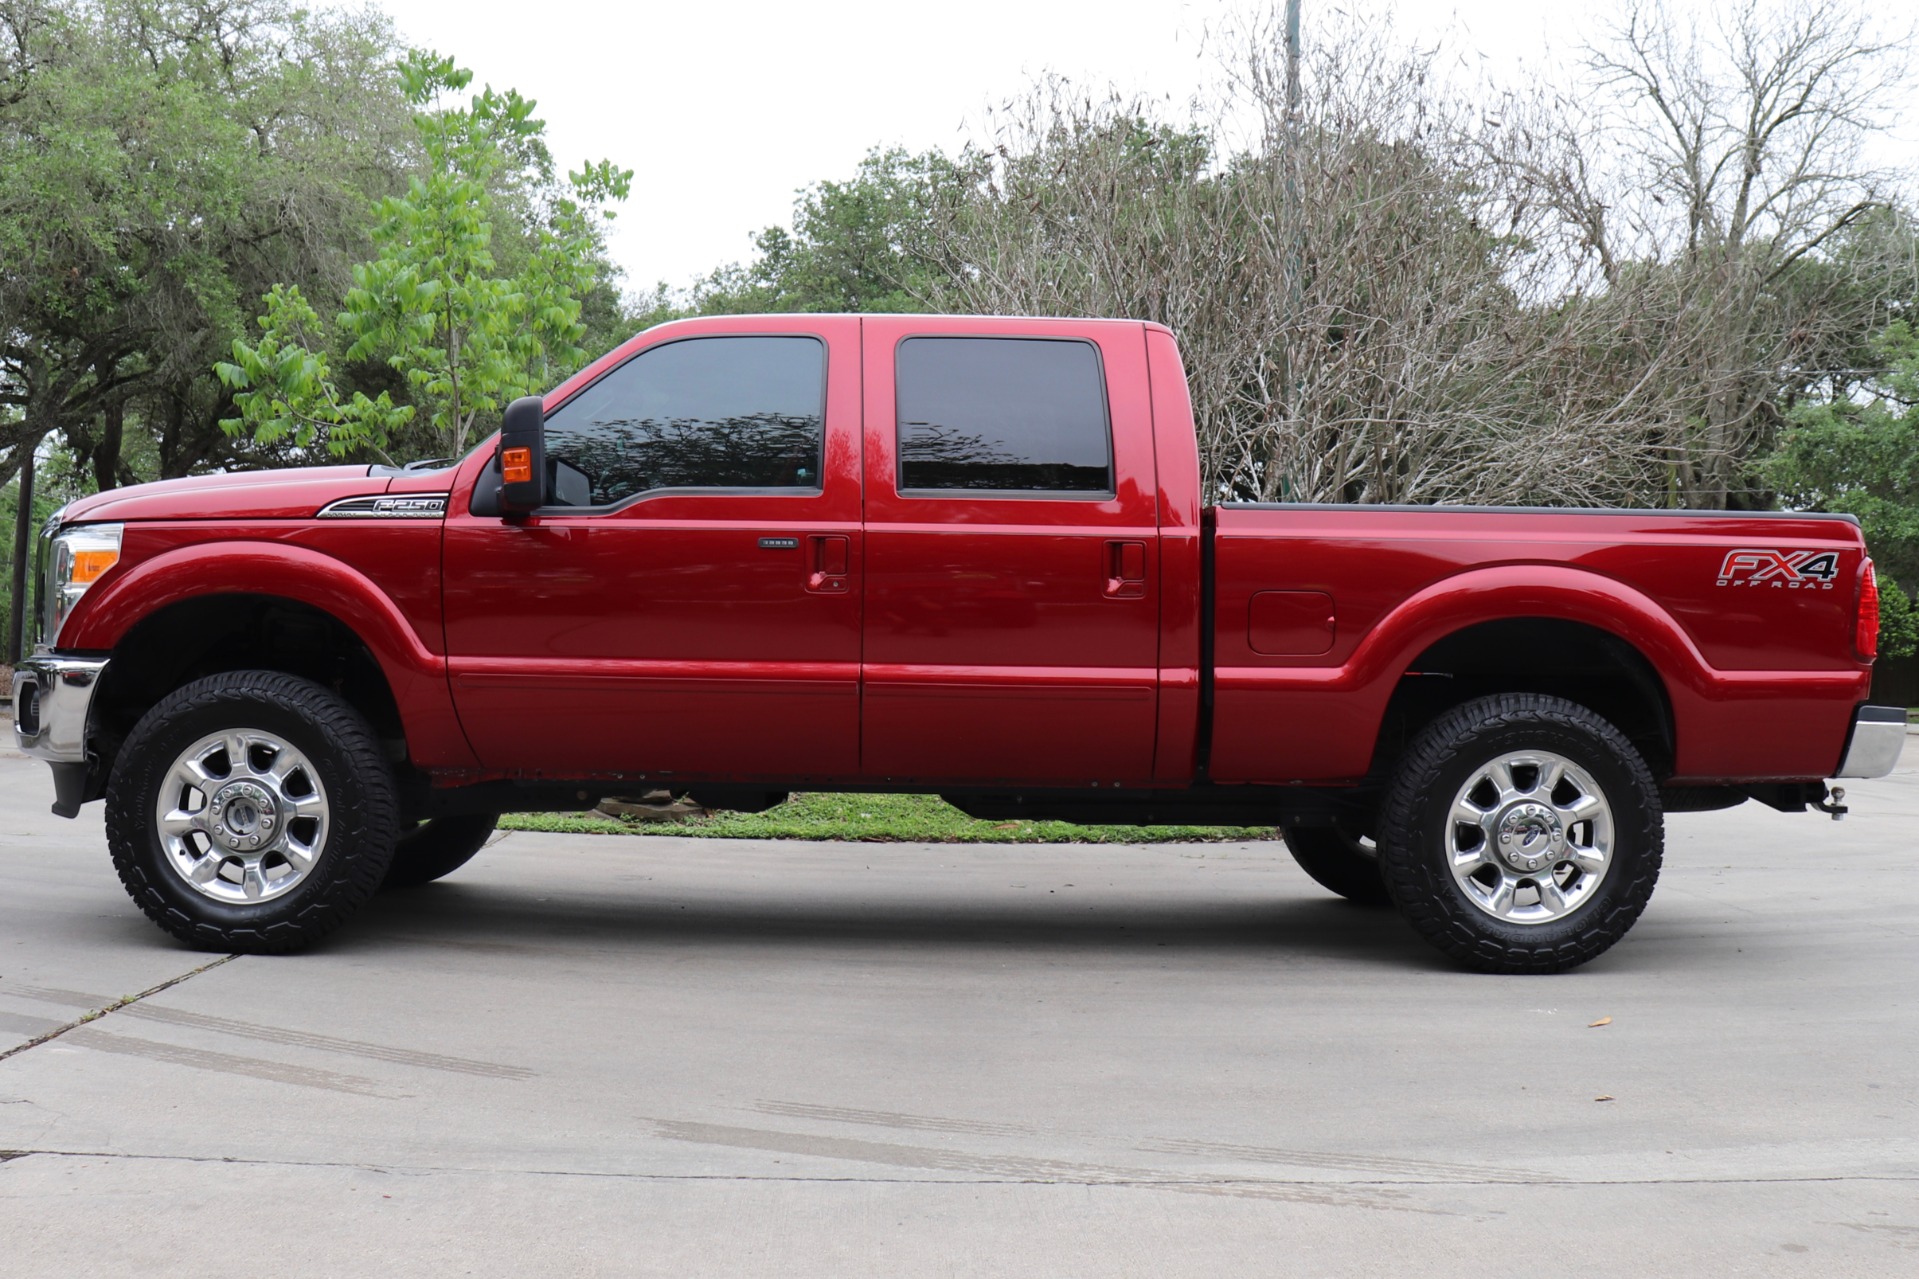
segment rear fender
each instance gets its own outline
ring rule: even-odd
[[[1866,677],[1854,671],[1721,671],[1712,667],[1672,616],[1645,594],[1611,578],[1563,565],[1499,565],[1444,578],[1410,597],[1375,625],[1343,666],[1222,668],[1217,671],[1213,777],[1222,781],[1356,780],[1367,771],[1393,689],[1421,653],[1448,636],[1481,623],[1539,617],[1580,623],[1616,636],[1646,656],[1663,685],[1673,712],[1675,779],[1826,775],[1832,769],[1852,704],[1863,696]],[[1312,732],[1273,733],[1274,725],[1313,725]]]

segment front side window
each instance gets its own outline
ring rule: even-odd
[[[584,475],[593,506],[612,505],[639,494],[670,489],[819,490],[824,436],[825,345],[815,337],[720,336],[682,340],[649,348],[612,371],[547,415],[547,456]]]
[[[1113,490],[1110,430],[1101,364],[1095,346],[1079,340],[926,337],[901,341],[896,356],[896,402],[901,491],[967,491],[1112,494]]]

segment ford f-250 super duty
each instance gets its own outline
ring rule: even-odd
[[[1181,358],[1172,333],[1147,323],[969,317],[786,316],[697,319],[646,331],[543,397],[514,402],[499,436],[448,466],[400,469],[359,465],[203,477],[121,489],[71,503],[44,532],[39,648],[14,676],[16,739],[52,766],[59,814],[104,796],[109,849],[128,892],[155,923],[196,947],[287,952],[323,937],[380,887],[437,879],[475,854],[503,810],[584,808],[605,795],[666,786],[722,807],[763,809],[793,790],[936,791],[978,817],[1276,824],[1311,877],[1350,899],[1395,903],[1424,937],[1464,965],[1499,971],[1557,971],[1593,958],[1625,934],[1645,907],[1661,866],[1663,814],[1758,800],[1785,811],[1841,808],[1824,779],[1887,774],[1905,741],[1904,711],[1865,705],[1878,624],[1875,580],[1857,524],[1841,516],[1206,503]]]

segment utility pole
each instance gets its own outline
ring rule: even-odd
[[[1283,172],[1282,225],[1286,295],[1279,354],[1280,409],[1282,421],[1294,415],[1297,397],[1291,358],[1294,332],[1300,318],[1302,290],[1302,267],[1301,216],[1298,197],[1299,123],[1301,92],[1300,67],[1300,22],[1301,0],[1287,0],[1285,12],[1285,57],[1286,103],[1280,147]],[[1278,474],[1261,475],[1261,486],[1267,499],[1286,500],[1286,476]],[[1276,467],[1277,451],[1269,455],[1268,465]]]
[[[24,451],[20,465],[11,586],[10,614],[7,634],[6,661],[17,665],[24,653],[28,566],[31,558],[34,467],[37,441],[24,440],[17,446]]]

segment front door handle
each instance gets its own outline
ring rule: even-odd
[[[1134,541],[1111,541],[1106,544],[1106,575],[1103,594],[1109,599],[1137,599],[1146,596],[1146,543]]]
[[[833,594],[846,593],[849,589],[849,569],[850,539],[843,535],[811,535],[808,539],[808,575],[806,589],[811,592]]]

